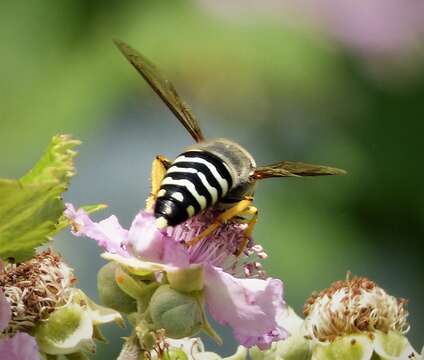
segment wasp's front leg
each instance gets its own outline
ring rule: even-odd
[[[193,238],[189,241],[187,243],[188,246],[192,246],[198,243],[199,241],[213,233],[217,229],[227,221],[239,215],[249,207],[253,200],[253,198],[249,197],[245,197],[245,198],[229,209],[221,213],[204,231],[197,236]]]
[[[150,195],[146,202],[145,211],[152,211],[155,202],[163,179],[165,175],[167,170],[171,165],[171,161],[161,155],[155,157],[152,163],[151,178],[151,190]]]

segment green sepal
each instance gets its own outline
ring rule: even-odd
[[[250,356],[252,360],[271,360],[275,359],[294,360],[310,360],[312,356],[310,341],[306,339],[300,334],[295,334],[288,337],[287,339],[276,342],[271,345],[270,349],[262,351],[257,347],[252,347],[249,351]]]
[[[151,298],[154,293],[160,284],[156,282],[145,282],[136,277],[132,276],[126,272],[118,266],[115,271],[115,281],[118,287],[127,295],[132,298],[136,300],[137,304],[137,312],[142,313],[146,311]]]
[[[121,290],[125,293],[132,298],[136,300],[142,300],[146,294],[145,288],[146,286],[140,281],[135,280],[135,279],[121,268],[122,267],[117,266],[115,270],[115,279],[116,283]]]
[[[370,360],[373,352],[373,344],[371,339],[367,335],[357,334],[353,335],[345,335],[345,336],[336,338],[332,343],[317,343],[313,349],[313,360],[337,360],[341,359],[346,360]]]
[[[108,341],[106,337],[103,334],[99,326],[97,325],[93,325],[93,339],[99,341],[99,342],[108,343]]]
[[[120,266],[114,262],[110,262],[106,264],[99,270],[97,278],[97,284],[99,297],[102,304],[108,307],[123,313],[129,314],[137,311],[137,304],[136,300],[125,293],[118,285],[115,279],[115,275],[116,269]]]
[[[106,252],[101,255],[104,259],[115,262],[119,264],[132,275],[143,276],[149,276],[152,272],[159,271],[167,271],[169,267],[165,265],[152,262],[144,261],[138,259],[133,257],[125,257],[118,254],[108,253],[110,252]]]
[[[374,334],[374,350],[376,354],[378,354],[381,360],[408,359],[413,359],[412,354],[418,356],[417,352],[413,349],[408,340],[403,334],[397,332],[391,331],[384,333],[380,331],[376,331]]]
[[[310,342],[301,335],[292,335],[285,340],[278,342],[277,345],[276,354],[277,354],[286,360],[311,360],[312,354],[310,346]]]
[[[117,311],[107,307],[102,306],[96,303],[87,296],[83,291],[79,289],[75,289],[73,295],[73,302],[78,304],[85,309],[88,313],[93,324],[94,325],[99,325],[107,323],[114,322],[121,327],[125,327],[125,323],[121,314]]]
[[[58,360],[59,358],[59,356],[58,355],[54,355],[42,353],[40,353],[41,359],[44,360]]]
[[[182,268],[177,270],[167,270],[167,278],[172,288],[178,291],[184,292],[188,292],[201,291],[204,285],[203,272],[203,266],[199,264],[193,264],[186,268]]]
[[[81,352],[78,352],[74,353],[65,355],[65,358],[69,360],[89,360],[89,358],[85,353]]]
[[[94,352],[96,347],[92,339],[93,331],[92,321],[89,313],[79,306],[75,304],[70,304],[66,306],[55,310],[45,322],[41,322],[37,327],[35,331],[35,336],[40,349],[44,353],[56,355],[61,354],[69,354],[81,351]]]
[[[181,349],[173,348],[165,352],[163,358],[165,360],[189,360],[189,358],[185,352]]]
[[[205,308],[204,293],[202,292],[195,292],[194,295],[198,304],[201,314],[202,325],[202,329],[216,344],[221,346],[224,343],[218,333],[214,330],[212,326],[209,322],[206,313]]]

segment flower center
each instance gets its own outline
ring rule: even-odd
[[[266,258],[267,256],[262,247],[254,244],[253,239],[249,238],[246,245],[245,236],[245,231],[248,225],[241,220],[235,219],[227,222],[223,224],[210,235],[204,238],[193,246],[188,249],[191,263],[209,263],[215,266],[220,267],[233,274],[245,277],[266,277],[259,260]],[[216,210],[209,209],[177,226],[168,228],[167,235],[180,243],[186,243],[201,233],[211,225],[219,214]]]

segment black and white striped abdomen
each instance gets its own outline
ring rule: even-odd
[[[161,185],[155,205],[154,214],[157,219],[157,224],[159,228],[177,225],[210,206],[215,204],[231,190],[234,184],[234,180],[228,167],[219,157],[209,152],[202,150],[187,151],[178,156],[167,171]]]

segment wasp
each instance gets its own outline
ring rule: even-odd
[[[190,218],[206,209],[213,208],[217,210],[219,215],[204,231],[188,243],[192,245],[211,234],[222,224],[234,218],[249,218],[245,234],[246,239],[250,236],[257,219],[258,211],[252,204],[256,182],[262,179],[276,177],[297,177],[346,174],[344,170],[332,167],[308,164],[300,162],[284,161],[259,167],[250,153],[236,142],[223,138],[206,140],[192,111],[180,97],[174,87],[148,59],[122,41],[114,39],[116,46],[162,100],[194,139],[196,143],[186,149],[172,161],[160,155],[155,158],[152,165],[151,184],[151,194],[147,202],[146,209],[153,211],[156,221],[156,226],[160,229],[180,224]]]

